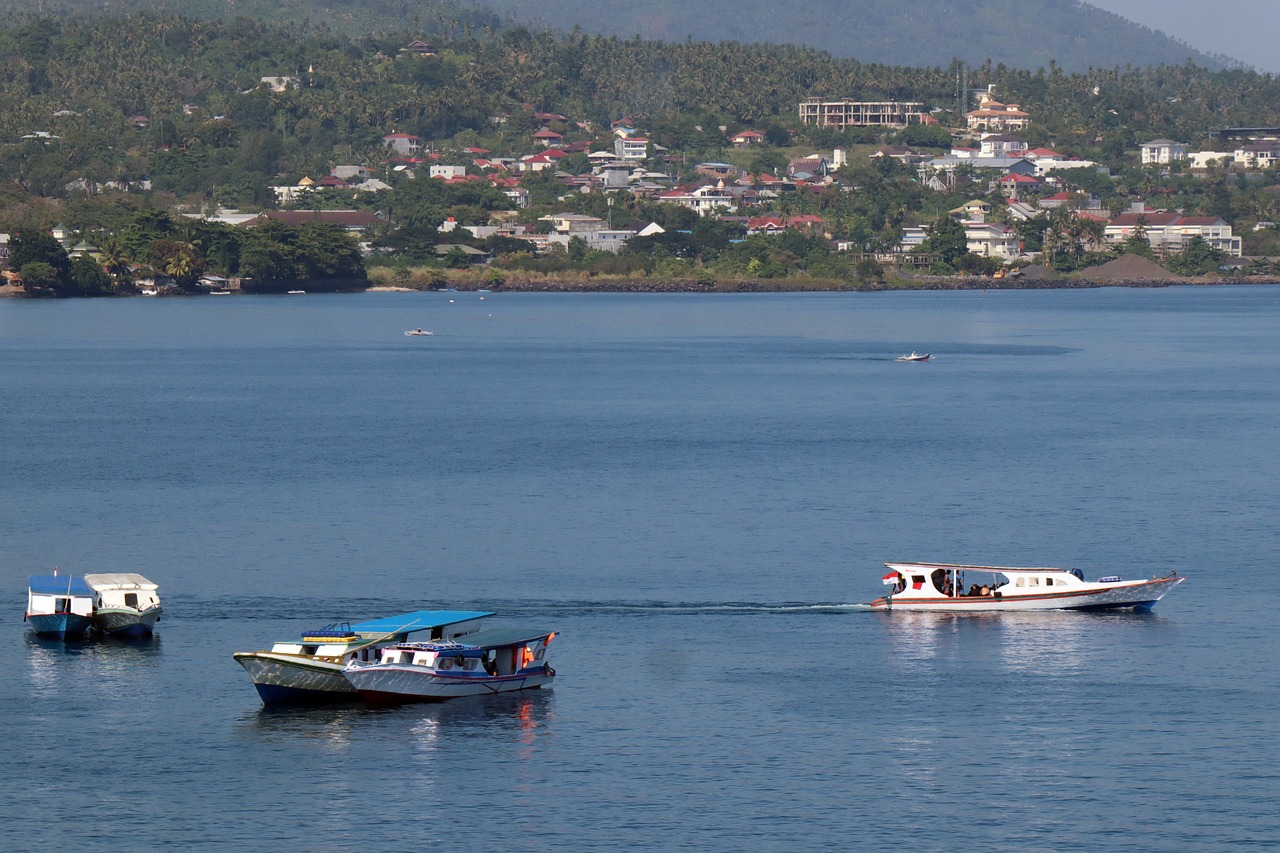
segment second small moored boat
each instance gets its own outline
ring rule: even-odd
[[[137,638],[150,635],[161,616],[162,610],[157,585],[140,574],[132,573],[99,573],[85,575],[84,580],[96,595],[93,623],[97,629],[112,635]]]
[[[342,673],[369,704],[378,705],[441,701],[452,698],[538,688],[554,680],[555,672],[546,660],[547,647],[556,632],[515,628],[497,628],[481,631],[457,642],[402,643],[384,648],[377,664],[353,660]]]

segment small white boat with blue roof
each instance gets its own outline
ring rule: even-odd
[[[493,613],[482,611],[438,610],[413,612],[355,623],[340,622],[302,633],[300,638],[276,642],[270,650],[234,653],[233,657],[249,674],[264,704],[307,703],[358,699],[356,690],[344,676],[343,669],[353,661],[376,661],[382,648],[410,641],[416,635],[427,641],[452,641],[476,632]]]
[[[70,575],[59,575],[56,569],[52,575],[29,575],[28,598],[24,619],[38,636],[72,639],[82,637],[92,624],[94,612],[95,594],[83,578]]]
[[[492,694],[539,688],[552,682],[556,674],[546,658],[548,645],[557,634],[548,630],[519,628],[491,628],[453,642],[404,642],[382,648],[378,662],[351,661],[342,673],[370,705],[390,705],[417,702],[435,702],[460,697]]]

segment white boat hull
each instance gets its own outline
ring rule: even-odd
[[[540,667],[505,676],[455,676],[438,674],[419,666],[386,664],[348,668],[344,673],[350,684],[371,704],[379,705],[415,702],[432,702],[467,696],[483,695],[537,688],[554,680],[554,670],[548,667]]]
[[[348,700],[356,698],[356,691],[343,674],[344,663],[337,660],[330,661],[310,656],[259,651],[235,653],[234,657],[248,673],[265,704],[331,700]]]
[[[147,636],[151,634],[162,613],[161,607],[156,606],[140,611],[130,607],[110,608],[98,608],[94,615],[94,626],[101,631],[117,636],[138,637]]]
[[[935,594],[915,594],[910,590],[873,601],[870,605],[874,610],[896,610],[918,612],[976,612],[1031,611],[1074,609],[1095,610],[1104,609],[1149,608],[1186,578],[1172,576],[1148,580],[1087,584],[1062,593],[1033,592],[1025,593],[1010,592],[999,595],[946,597]]]

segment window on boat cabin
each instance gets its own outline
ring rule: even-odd
[[[1025,587],[1025,578],[1021,577],[1016,578],[1015,587]]]
[[[316,655],[319,646],[312,645],[303,645],[301,653],[307,655]]]
[[[477,659],[473,658],[466,658],[464,665],[464,669],[467,671],[474,671],[477,667]]]
[[[1054,586],[1054,579],[1051,577],[1047,577],[1045,580],[1045,586]]]
[[[71,601],[70,598],[57,598],[55,604],[55,613],[69,613],[71,609],[70,605]]]
[[[136,593],[125,593],[124,598],[124,604],[129,607],[136,608],[138,607],[138,597]]]
[[[437,662],[437,668],[441,670],[448,670],[453,667],[453,663],[452,659],[444,657],[440,657]]]

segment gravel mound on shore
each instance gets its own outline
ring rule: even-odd
[[[1092,281],[1177,281],[1185,278],[1168,271],[1153,261],[1135,254],[1126,254],[1112,261],[1096,266],[1087,268],[1076,273],[1075,277]]]
[[[1021,269],[1016,277],[1019,279],[1044,281],[1045,280],[1057,280],[1061,278],[1061,274],[1050,268],[1040,265],[1031,265]]]

